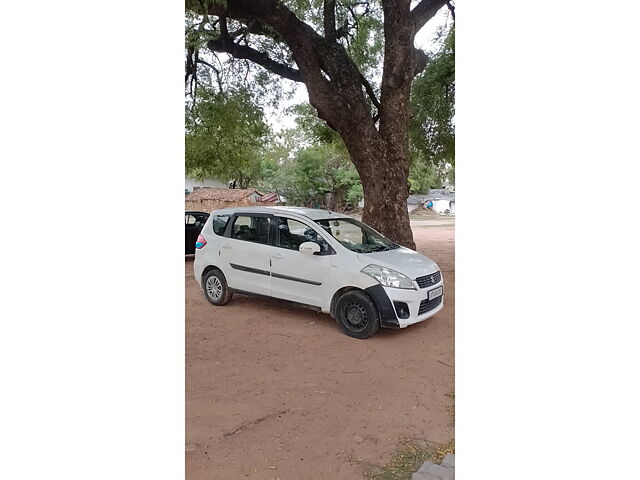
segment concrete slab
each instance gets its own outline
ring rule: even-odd
[[[454,454],[447,454],[439,466],[431,462],[425,462],[418,471],[412,474],[411,480],[454,480]]]

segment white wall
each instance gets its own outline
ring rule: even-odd
[[[189,192],[193,191],[193,186],[201,187],[226,188],[228,188],[228,184],[226,184],[216,179],[212,179],[198,180],[191,178],[185,176],[185,189],[189,191]]]
[[[444,213],[445,210],[450,209],[450,200],[446,199],[442,199],[440,200],[434,200],[433,203],[433,211],[434,211],[438,213]]]

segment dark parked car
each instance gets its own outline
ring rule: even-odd
[[[205,212],[195,211],[185,211],[185,254],[195,254],[195,246],[197,238],[209,216],[209,214]]]

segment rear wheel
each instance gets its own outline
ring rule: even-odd
[[[224,274],[218,270],[211,270],[205,274],[203,278],[203,286],[205,297],[211,304],[219,306],[224,305],[230,301],[233,295],[232,291],[228,286]]]
[[[365,339],[374,335],[380,327],[379,317],[376,306],[368,296],[363,292],[354,290],[347,292],[340,297],[336,306],[336,320],[343,333],[354,338]]]

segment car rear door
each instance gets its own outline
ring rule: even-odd
[[[190,212],[185,214],[185,254],[193,254],[195,251],[195,245],[197,238],[205,224],[209,215],[205,213]]]
[[[197,235],[197,219],[195,215],[191,214],[185,214],[185,254],[193,254],[195,250],[195,243]]]
[[[228,285],[234,289],[266,295],[270,295],[271,291],[270,262],[270,256],[271,214],[250,214],[236,213],[232,219],[221,245],[220,254],[228,272],[226,276]]]
[[[321,307],[327,305],[328,285],[332,256],[335,252],[318,231],[313,228],[310,223],[284,216],[274,216],[272,229],[273,245],[271,252],[271,291],[272,296],[292,301]],[[300,244],[307,241],[311,241],[320,244],[321,251],[312,255],[303,253],[298,250]]]

